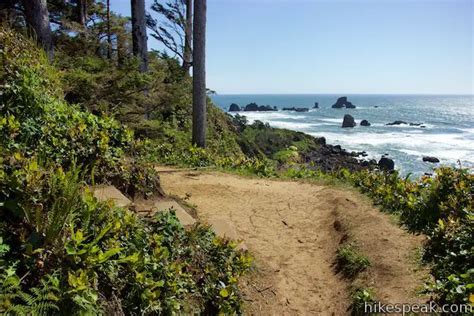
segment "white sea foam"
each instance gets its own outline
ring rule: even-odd
[[[271,121],[271,126],[281,128],[297,130],[305,130],[313,128],[317,126],[317,125],[310,123],[297,122],[279,121]]]
[[[470,134],[474,134],[474,128],[456,128],[459,130]]]
[[[238,112],[238,114],[247,117],[248,121],[251,123],[256,120],[261,120],[259,121],[271,123],[272,121],[285,119],[296,120],[300,120],[305,118],[305,116],[303,115],[297,115],[293,114],[293,115],[287,112],[285,113],[278,111],[280,112],[252,112],[248,111],[250,112]]]
[[[474,147],[474,141],[461,136],[458,134],[429,134],[425,133],[421,134],[412,132],[408,133],[358,133],[354,130],[348,133],[309,133],[315,136],[325,136],[329,143],[338,143],[350,149],[357,150],[361,150],[366,149],[375,150],[379,153],[386,151],[393,151],[393,150],[407,154],[411,156],[416,156],[420,157],[426,155],[435,156],[443,160],[452,162],[457,160],[466,161],[474,163],[474,156],[471,154]]]
[[[288,107],[297,104],[307,106],[318,100],[321,109],[312,109],[308,112],[302,113],[282,111],[276,112],[240,112],[239,114],[247,116],[250,121],[259,120],[276,127],[281,127],[305,132],[313,135],[326,137],[328,144],[338,144],[349,150],[366,151],[370,157],[377,158],[386,153],[395,160],[396,166],[404,172],[414,172],[419,174],[430,170],[434,165],[422,162],[421,157],[426,155],[439,157],[442,164],[455,164],[458,159],[462,161],[464,166],[474,166],[474,108],[471,97],[459,96],[359,96],[350,98],[358,108],[347,112],[330,108],[338,96],[310,95],[297,95],[290,97],[274,96],[260,97],[261,103]],[[352,129],[342,129],[341,125],[345,113],[352,113],[358,125],[362,119],[366,119],[371,123],[371,127],[363,127],[359,125]],[[396,120],[403,120],[409,122],[422,123],[426,128],[406,124],[389,126],[385,125]],[[231,98],[220,97],[223,105],[227,108],[229,104],[236,101]],[[252,96],[240,103],[253,102],[257,97]]]
[[[318,118],[319,121],[327,122],[332,123],[342,124],[343,119],[341,118]]]

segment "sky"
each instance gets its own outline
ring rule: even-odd
[[[221,94],[311,93],[378,94],[474,94],[473,33],[474,8],[472,0],[208,0],[207,25],[207,87]],[[129,0],[111,0],[112,10],[126,16],[130,15]],[[149,36],[149,48],[164,49],[161,45]],[[146,0],[148,11],[152,0]]]

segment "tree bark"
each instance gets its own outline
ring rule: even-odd
[[[185,33],[185,40],[183,64],[182,67],[186,74],[189,74],[189,70],[192,65],[192,52],[193,30],[193,0],[186,0],[186,10]]]
[[[84,27],[86,26],[87,18],[87,0],[76,0],[77,20],[77,22],[83,26]]]
[[[206,146],[206,105],[207,101],[206,88],[205,52],[206,36],[206,22],[207,0],[194,0],[193,39],[193,133],[192,138],[193,144],[203,148]]]
[[[111,28],[110,9],[110,0],[107,0],[106,4],[107,24],[107,57],[110,61],[112,58],[112,39]]]
[[[25,16],[26,22],[30,28],[34,33],[38,42],[42,45],[46,52],[50,61],[53,59],[54,52],[53,45],[50,23],[49,22],[49,14],[46,0],[24,0],[23,2],[25,10]]]
[[[148,72],[148,57],[147,40],[146,25],[145,4],[145,0],[131,0],[132,22],[132,34],[133,54],[140,59],[140,72]]]

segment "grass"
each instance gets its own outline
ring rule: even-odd
[[[341,272],[344,276],[351,279],[356,278],[357,274],[367,269],[371,264],[369,259],[364,255],[360,253],[356,247],[352,244],[347,244],[340,247],[337,252],[336,257],[336,268],[337,272]]]

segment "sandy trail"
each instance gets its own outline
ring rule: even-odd
[[[420,245],[420,238],[409,235],[392,223],[389,217],[370,205],[361,195],[353,191],[334,187],[297,182],[247,178],[216,172],[169,171],[160,173],[163,188],[167,193],[184,197],[187,193],[191,196],[189,202],[197,206],[198,217],[203,221],[219,218],[231,222],[255,258],[258,269],[243,285],[247,314],[272,315],[347,315],[350,303],[348,281],[335,274],[333,264],[336,251],[342,239],[348,235],[360,245],[362,250],[372,261],[372,267],[361,277],[373,287],[379,299],[386,302],[418,302],[423,300],[415,296],[415,291],[421,284],[426,274],[418,270],[412,259],[415,248]]]

